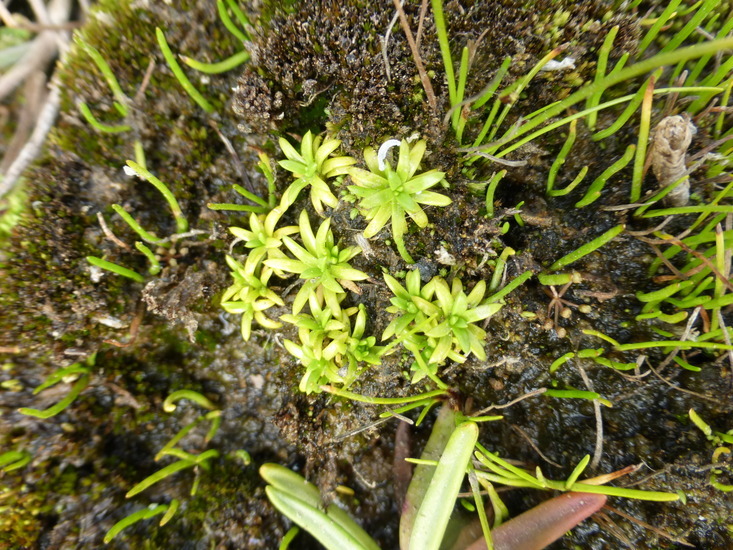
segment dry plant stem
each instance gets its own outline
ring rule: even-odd
[[[23,94],[25,101],[20,112],[15,132],[0,165],[0,174],[5,173],[18,155],[27,141],[35,124],[36,115],[45,101],[46,91],[46,75],[41,71],[36,71],[28,77],[25,83]]]
[[[416,33],[416,45],[419,50],[419,48],[421,43],[421,39],[422,35],[424,22],[427,11],[428,4],[428,0],[422,0],[422,2],[419,17],[418,25]]]
[[[700,314],[702,307],[698,306],[693,312],[688,321],[684,332],[680,338],[683,341],[687,339],[697,318]],[[668,355],[657,367],[657,371],[661,373],[665,367],[671,363],[678,354],[681,348],[675,347]]]
[[[719,398],[712,397],[708,396],[689,390],[679,387],[660,375],[656,369],[647,360],[647,365],[655,376],[661,381],[671,388],[679,391],[699,398],[705,400],[715,403],[719,403]]]
[[[380,36],[381,47],[381,51],[385,68],[385,74],[388,82],[391,80],[391,70],[387,50],[393,27],[397,21],[399,15],[396,11],[387,28],[383,37]]]
[[[494,409],[501,409],[509,407],[525,399],[533,397],[541,394],[547,391],[547,388],[542,387],[532,391],[525,394],[503,405],[499,405],[493,404],[477,412],[472,414],[471,416],[482,416],[487,412]]]
[[[616,538],[621,544],[620,546],[627,548],[634,548],[634,545],[622,529],[605,513],[601,511],[596,514],[595,518],[594,518],[601,528]]]
[[[16,62],[14,66],[0,78],[0,100],[3,100],[34,72],[40,70],[44,70],[53,57],[57,54],[57,39],[55,31],[44,31],[35,38],[32,45],[21,59]]]
[[[129,246],[117,237],[111,230],[107,224],[101,212],[97,212],[97,218],[101,228],[106,238],[128,252],[132,250]]]
[[[694,548],[694,545],[681,538],[672,535],[662,530],[657,528],[650,524],[642,521],[616,508],[606,504],[604,505],[604,509],[616,514],[626,519],[631,522],[636,524],[661,536],[678,544]]]
[[[10,167],[0,183],[0,198],[9,192],[14,186],[17,180],[25,169],[36,157],[40,151],[47,134],[54,122],[59,109],[60,99],[60,91],[58,86],[54,85],[39,116],[35,127],[30,139],[23,148],[18,156]]]
[[[517,425],[511,424],[510,427],[526,440],[531,447],[543,460],[552,465],[558,468],[562,468],[562,465],[548,458],[547,456],[543,454],[539,448],[525,431]]]
[[[596,420],[596,438],[593,457],[590,465],[591,469],[596,469],[602,457],[603,449],[603,424],[600,403],[598,399],[594,399],[593,402],[594,412]],[[580,374],[588,390],[592,392],[594,391],[593,385],[582,366],[578,364],[577,367]]]
[[[399,0],[392,0],[399,15],[401,26],[406,36],[424,89],[426,93],[427,100],[432,110],[436,111],[437,103],[432,85],[425,69],[407,20],[405,13]]]
[[[686,244],[677,238],[671,236],[665,239],[654,240],[641,238],[646,242],[650,244],[673,244],[681,248],[701,261],[711,270],[724,286],[733,292],[733,284],[728,280],[726,276],[722,274],[712,262],[701,253],[691,248]]]

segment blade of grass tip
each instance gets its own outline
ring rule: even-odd
[[[181,56],[182,61],[188,66],[206,74],[218,74],[226,72],[235,68],[248,60],[250,56],[249,52],[243,50],[221,61],[210,63],[200,62],[187,56]]]
[[[180,501],[177,499],[172,499],[168,508],[168,509],[160,520],[159,525],[161,527],[167,524],[172,518],[180,507]]]
[[[499,183],[502,179],[507,173],[506,168],[492,175],[492,176],[487,187],[485,201],[487,214],[487,218],[493,218],[494,214],[494,197],[495,191]]]
[[[176,410],[176,403],[183,398],[191,401],[208,410],[218,410],[215,404],[207,398],[198,392],[191,390],[178,390],[167,396],[163,403],[163,407],[164,411],[170,413]]]
[[[431,4],[443,62],[446,78],[448,85],[450,105],[454,105],[458,103],[456,99],[457,95],[457,90],[454,70],[450,50],[450,46],[447,34],[447,30],[443,11],[442,0],[431,0]]]
[[[630,203],[636,203],[641,197],[642,184],[645,173],[646,153],[649,139],[653,94],[655,82],[655,78],[651,77],[647,85],[642,102],[640,123],[636,154],[634,160],[632,180],[630,194]]]
[[[550,271],[555,271],[563,268],[571,264],[601,247],[623,232],[625,228],[625,224],[620,224],[607,231],[574,251],[564,256],[552,264],[548,269]]]
[[[178,63],[167,42],[163,31],[158,27],[156,27],[156,35],[159,46],[166,62],[176,78],[184,89],[195,102],[208,114],[213,113],[215,109],[192,84],[183,71]]]
[[[244,14],[237,3],[237,0],[227,0],[227,4],[231,10],[234,15],[237,19],[242,27],[245,27],[251,24],[250,23],[249,18]]]
[[[454,105],[456,106],[463,102],[465,93],[465,88],[469,66],[469,50],[467,46],[462,49],[461,62],[459,68],[459,77],[456,92],[456,101]],[[456,134],[457,141],[460,146],[461,138],[466,120],[462,115],[463,108],[456,108],[452,115],[452,126]]]
[[[89,374],[83,374],[74,384],[69,391],[67,395],[56,404],[44,410],[40,410],[31,408],[19,408],[18,412],[25,415],[43,419],[48,419],[58,414],[71,405],[81,392],[87,387],[89,380]]]
[[[239,40],[244,43],[249,41],[249,37],[234,23],[229,14],[226,6],[223,0],[217,0],[217,8],[220,19],[228,31]],[[243,15],[240,9],[234,12],[236,17],[239,18],[241,13],[242,17]],[[234,3],[229,3],[230,7],[234,7]]]
[[[146,169],[134,161],[128,160],[126,164],[125,172],[129,175],[135,175],[147,181],[151,184],[161,193],[168,203],[176,222],[178,233],[185,233],[188,229],[188,223],[182,212],[181,208],[177,200],[166,184],[165,184]]]
[[[472,107],[473,110],[477,109],[484,105],[493,95],[503,79],[508,70],[512,60],[511,56],[507,56],[504,60],[491,81],[480,94],[479,98],[475,102]]]
[[[576,209],[590,205],[601,196],[601,193],[608,179],[627,166],[634,156],[636,149],[636,145],[630,144],[621,158],[620,158],[605,170],[592,182],[583,198],[575,204]]]
[[[263,199],[257,195],[249,191],[240,185],[236,184],[233,184],[233,189],[239,194],[250,200],[263,207],[268,207],[268,203]]]
[[[138,234],[143,241],[156,245],[166,247],[171,245],[165,243],[155,235],[146,231],[120,204],[113,204],[112,208],[129,226],[132,229]]]
[[[112,71],[109,65],[99,51],[77,35],[77,41],[94,62],[102,74],[114,96],[123,111],[121,114],[127,117],[129,99],[123,91],[116,77]]]
[[[409,550],[438,550],[451,515],[476,443],[478,438],[478,428],[475,423],[467,422],[457,427],[451,435],[442,454],[415,519],[409,545]]]
[[[97,130],[104,133],[123,133],[131,130],[131,126],[126,124],[116,125],[110,125],[100,122],[94,115],[86,103],[81,100],[78,104],[79,110],[88,124]]]
[[[591,456],[587,454],[583,458],[574,469],[568,478],[565,483],[565,489],[569,490],[572,485],[574,484],[590,462]]]
[[[639,46],[638,50],[640,55],[643,53],[656,37],[662,28],[673,15],[674,15],[677,8],[680,4],[682,0],[671,0],[669,3],[644,36]]]
[[[242,205],[231,203],[207,203],[207,208],[216,211],[234,211],[256,213],[266,213],[269,209],[262,207],[258,206],[254,206]]]
[[[112,262],[93,256],[87,256],[86,259],[90,264],[128,278],[140,283],[145,282],[145,277],[134,271]]]
[[[508,257],[513,255],[517,252],[510,247],[506,247],[502,252],[496,262],[490,283],[488,288],[488,292],[492,292],[498,288],[504,273],[506,264]]]
[[[145,255],[148,260],[150,264],[148,271],[150,275],[157,275],[161,270],[161,265],[153,252],[146,245],[139,241],[138,240],[135,244],[136,249]]]
[[[147,169],[146,159],[142,143],[139,139],[136,139],[133,144],[134,150],[135,162],[143,168]]]
[[[656,55],[609,75],[600,82],[591,84],[578,90],[546,111],[541,115],[532,119],[518,129],[513,139],[518,139],[579,102],[586,99],[599,91],[607,89],[614,85],[647,73],[660,67],[677,63],[684,60],[694,59],[708,54],[733,48],[733,37],[711,41],[674,51]],[[504,156],[526,143],[525,139],[519,139],[510,146],[495,155]]]
[[[164,513],[168,510],[168,505],[161,504],[159,505],[151,505],[151,507],[140,510],[129,515],[118,522],[105,534],[104,543],[106,544],[113,540],[118,534],[128,527],[139,521],[151,518]]]
[[[143,491],[159,481],[177,472],[188,468],[192,468],[197,463],[187,460],[179,460],[155,472],[133,487],[124,497],[129,498]]]
[[[502,299],[532,277],[533,273],[532,271],[528,270],[519,275],[506,284],[502,289],[488,297],[485,301],[485,303],[495,303]]]
[[[682,29],[674,33],[668,43],[662,48],[661,53],[673,51],[677,49],[683,42],[690,35],[700,26],[702,22],[707,16],[720,2],[720,0],[706,0]]]
[[[565,48],[561,46],[554,49],[547,54],[523,77],[519,79],[500,94],[496,101],[502,103],[508,99],[508,103],[505,104],[503,110],[494,124],[488,138],[489,142],[493,140],[500,126],[519,97],[521,93],[531,81],[547,63],[559,55]]]
[[[608,32],[600,49],[599,52],[594,82],[599,82],[605,77],[608,59],[608,56],[612,48],[614,40],[620,27],[616,25]],[[585,104],[586,108],[597,106],[600,102],[604,90],[601,91],[587,99]],[[597,118],[597,112],[591,112],[587,118],[587,123],[589,130],[594,131]]]

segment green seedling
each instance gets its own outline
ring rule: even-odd
[[[28,464],[33,459],[32,454],[24,450],[22,451],[8,451],[0,454],[0,471],[7,472],[22,468]]]
[[[556,481],[546,478],[538,469],[533,473],[515,466],[491,452],[477,442],[474,457],[482,464],[482,469],[475,472],[479,480],[507,486],[562,491],[571,491],[622,497],[655,502],[669,502],[679,500],[679,494],[653,491],[648,491],[603,485],[618,476],[612,473],[594,478],[577,481],[588,462],[588,458],[584,458],[573,470],[567,480],[561,481]]]
[[[219,457],[220,453],[215,449],[210,449],[194,454],[177,447],[181,440],[203,421],[210,421],[211,425],[204,440],[207,445],[217,432],[221,422],[221,411],[207,398],[194,390],[178,390],[168,395],[163,404],[164,412],[174,412],[179,401],[183,399],[189,400],[210,411],[185,426],[164,445],[154,458],[156,462],[167,456],[178,458],[178,460],[158,470],[131,488],[126,494],[126,498],[130,498],[146,490],[157,483],[168,478],[178,472],[188,469],[196,469],[196,475],[190,491],[191,497],[197,493],[199,483],[198,470],[210,471],[211,461]],[[132,513],[115,524],[105,535],[104,542],[109,543],[126,528],[139,521],[163,514],[159,526],[165,525],[176,514],[181,502],[173,498],[170,504],[150,504],[149,507]],[[246,451],[240,450],[234,454],[242,457],[246,464],[249,459]]]
[[[715,448],[712,459],[713,464],[717,464],[721,456],[725,454],[731,455],[730,447],[724,445],[733,445],[733,429],[725,433],[713,431],[712,427],[708,424],[698,415],[694,409],[690,409],[688,413],[690,419],[705,435]],[[724,472],[719,468],[715,468],[711,471],[710,480],[710,485],[723,492],[733,492],[733,485],[725,484],[718,481],[718,476]]]
[[[152,518],[159,515],[164,514],[164,520],[168,515],[168,511],[174,508],[173,502],[179,502],[174,499],[170,505],[160,504],[152,504],[148,507],[133,513],[127,516],[118,522],[105,534],[104,541],[105,545],[109,543],[126,528],[140,521]],[[158,525],[164,525],[163,519]]]
[[[158,259],[149,247],[138,240],[135,244],[136,249],[144,255],[145,255],[148,260],[150,264],[148,271],[150,275],[156,275],[160,273],[162,267]]]
[[[214,107],[193,85],[183,71],[166,40],[164,33],[160,28],[156,27],[156,37],[163,56],[170,69],[183,88],[189,95],[208,115],[215,111]]]
[[[232,70],[248,60],[250,56],[246,50],[243,50],[222,61],[213,63],[205,63],[197,61],[186,56],[180,56],[185,64],[194,69],[207,74],[218,74]],[[217,8],[220,19],[230,33],[243,43],[249,41],[249,38],[245,32],[240,29],[232,19],[223,0],[217,0]],[[226,0],[229,7],[242,26],[249,25],[249,21],[234,0]]]
[[[575,141],[577,133],[577,118],[569,124],[568,135],[566,140],[551,167],[549,171],[546,191],[549,196],[562,196],[569,193],[581,182],[588,170],[586,165],[579,174],[565,189],[559,190],[554,189],[554,185],[559,169],[564,163]]]
[[[284,306],[284,301],[268,287],[269,280],[273,273],[272,269],[264,267],[253,273],[249,271],[240,263],[230,256],[226,256],[226,261],[230,269],[230,274],[234,280],[233,284],[227,288],[221,298],[221,306],[226,312],[241,315],[241,335],[246,342],[251,337],[252,322],[256,321],[260,326],[270,329],[280,328],[281,324],[267,317],[263,312],[275,305]]]
[[[502,170],[494,174],[493,174],[487,186],[485,202],[486,206],[486,215],[489,219],[494,217],[494,194],[499,183],[507,173],[507,170]]]
[[[142,275],[130,269],[115,263],[93,256],[87,256],[86,259],[90,264],[94,266],[133,280],[139,283],[143,283],[145,279]]]
[[[266,215],[251,213],[249,221],[249,230],[238,227],[229,227],[230,231],[235,237],[243,242],[245,247],[250,249],[244,265],[245,272],[252,274],[256,273],[265,259],[287,259],[286,255],[282,251],[283,237],[299,232],[299,226],[289,226],[277,228],[277,224],[283,212],[280,208],[274,208]],[[284,276],[280,270],[275,273],[280,277]]]
[[[329,137],[324,140],[321,136],[314,137],[309,130],[303,137],[299,153],[285,138],[280,138],[279,144],[287,159],[279,161],[279,165],[292,174],[297,179],[284,191],[281,202],[281,207],[283,211],[287,210],[296,200],[301,190],[307,186],[311,186],[310,199],[314,208],[319,215],[324,216],[324,205],[334,208],[338,205],[338,200],[329,187],[326,180],[347,174],[350,168],[356,161],[350,156],[330,156],[340,145],[341,141]]]
[[[268,196],[266,200],[258,196],[239,185],[235,184],[232,186],[235,191],[246,199],[256,204],[254,205],[245,205],[229,203],[208,203],[207,207],[213,210],[246,211],[261,214],[267,214],[275,207],[276,203],[275,177],[271,167],[269,156],[260,151],[257,167],[265,177],[268,184]]]
[[[609,230],[570,253],[555,261],[548,269],[550,271],[557,271],[579,260],[585,256],[591,253],[612,240],[625,230],[625,225],[621,224]]]
[[[72,404],[83,390],[88,386],[91,373],[91,367],[95,366],[96,357],[96,353],[89,356],[85,363],[77,363],[65,368],[59,369],[47,377],[45,381],[36,388],[33,393],[34,395],[61,382],[68,383],[73,383],[67,394],[56,404],[44,410],[29,408],[21,408],[17,411],[25,415],[43,419],[48,419],[60,413]]]
[[[188,229],[188,222],[184,216],[177,200],[168,186],[156,177],[145,168],[134,161],[128,160],[126,164],[125,172],[129,175],[135,175],[153,185],[163,196],[168,204],[175,219],[178,233],[185,233]]]
[[[339,310],[335,318],[328,307],[323,309],[316,295],[311,293],[309,300],[311,314],[283,315],[281,319],[298,327],[300,346],[289,340],[284,341],[285,348],[305,367],[306,372],[300,383],[300,390],[306,393],[320,392],[323,384],[338,384],[347,387],[353,383],[363,369],[363,365],[378,365],[387,348],[376,345],[376,337],[363,335],[366,327],[366,310],[361,303],[358,307]],[[356,316],[352,329],[351,316]]]
[[[627,166],[635,154],[636,149],[636,145],[632,144],[627,147],[624,154],[615,162],[605,170],[592,182],[583,198],[575,204],[576,209],[590,205],[601,197],[601,193],[608,179]]]
[[[353,282],[369,278],[366,274],[351,267],[348,261],[361,252],[360,247],[347,247],[341,250],[335,243],[334,236],[330,229],[330,219],[326,219],[320,226],[315,235],[312,230],[307,212],[303,209],[299,218],[300,236],[304,246],[300,245],[288,236],[283,236],[282,241],[295,258],[274,258],[265,260],[264,264],[269,268],[297,274],[305,281],[296,295],[293,305],[293,314],[300,312],[308,300],[309,295],[314,292],[318,293],[333,313],[340,312],[340,297],[346,293],[341,283],[349,285]]]
[[[76,35],[75,39],[80,46],[94,62],[112,92],[115,99],[113,106],[120,116],[127,120],[130,113],[129,108],[131,101],[123,91],[116,77],[108,64],[99,51],[84,40],[80,35]],[[89,124],[101,133],[124,133],[132,130],[131,124],[127,123],[113,125],[100,122],[85,102],[79,101],[78,106],[82,115]],[[133,142],[136,160],[140,165],[145,166],[145,157],[140,140],[136,138]]]
[[[733,48],[733,37],[708,42],[672,51],[658,54],[618,71],[611,73],[598,82],[583,87],[566,98],[548,107],[538,115],[532,118],[525,124],[504,136],[505,143],[512,143],[494,154],[497,158],[501,158],[537,137],[558,127],[555,123],[544,126],[540,131],[533,131],[549,120],[577,104],[619,83],[638,77],[658,68],[702,57],[723,50]],[[562,124],[570,123],[575,114],[562,120]],[[496,145],[488,144],[485,148],[497,150]],[[586,116],[589,112],[583,111],[581,116]],[[609,107],[611,102],[606,102],[605,106]]]
[[[180,399],[186,399],[191,401],[208,410],[215,410],[216,406],[207,398],[201,394],[192,390],[179,390],[168,395],[168,396],[163,403],[163,410],[169,413],[175,411],[177,407],[176,404]]]
[[[358,208],[364,217],[370,222],[364,231],[364,237],[369,238],[375,236],[391,219],[392,235],[401,257],[408,263],[415,263],[404,245],[404,236],[407,231],[407,215],[421,228],[426,227],[429,220],[420,205],[445,206],[451,203],[451,199],[441,194],[428,190],[443,180],[444,173],[434,169],[417,175],[418,170],[426,149],[426,144],[424,140],[417,141],[411,148],[405,139],[399,143],[399,158],[395,169],[384,159],[389,148],[397,144],[397,140],[389,140],[380,149],[379,153],[369,146],[364,151],[364,158],[369,171],[353,167],[348,171],[355,185],[348,186],[349,192],[359,198]]]

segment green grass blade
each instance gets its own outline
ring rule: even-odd
[[[95,266],[112,272],[131,279],[142,284],[146,279],[138,273],[122,266],[94,256],[87,256],[86,259],[89,263]]]
[[[208,114],[213,113],[215,109],[192,84],[185,74],[177,61],[166,40],[163,32],[160,28],[156,27],[156,35],[158,43],[165,60],[179,82],[192,99]]]

